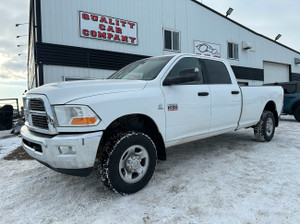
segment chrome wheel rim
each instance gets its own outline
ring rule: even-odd
[[[274,126],[273,121],[271,118],[268,118],[266,122],[266,132],[267,136],[271,136],[273,133]]]
[[[125,150],[125,151],[121,157],[119,164],[119,173],[122,179],[127,183],[136,183],[144,177],[148,169],[149,165],[149,155],[147,151],[143,146],[139,145],[134,145]]]

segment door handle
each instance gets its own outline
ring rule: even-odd
[[[208,96],[210,94],[207,92],[198,92],[198,96]]]
[[[232,91],[231,93],[234,95],[236,95],[240,93],[239,91]]]

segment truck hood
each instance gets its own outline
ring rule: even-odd
[[[76,81],[48,84],[41,87],[30,90],[27,94],[39,94],[46,95],[50,102],[50,104],[63,104],[68,103],[75,100],[93,96],[114,93],[133,91],[141,90],[147,85],[147,81],[135,80],[114,80],[106,79],[104,80],[92,80]]]

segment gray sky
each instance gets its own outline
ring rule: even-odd
[[[1,34],[0,37],[0,98],[17,98],[21,99],[22,93],[27,89],[26,72],[27,50],[27,46],[24,46],[17,48],[17,44],[22,44],[27,45],[27,37],[16,38],[17,35],[28,35],[28,25],[24,25],[19,27],[15,27],[15,23],[24,23],[28,22],[29,0],[10,0],[8,1],[0,1],[0,16],[1,14],[0,23]],[[18,56],[19,53],[24,53],[20,56]]]
[[[277,41],[300,52],[300,0],[254,0],[250,1],[242,0],[201,0],[205,4],[224,15],[229,7],[235,8],[233,12],[230,16],[230,18],[255,31],[268,37],[274,39],[279,33],[283,36]],[[15,23],[21,23],[28,22],[29,0],[11,0],[7,1],[0,1],[0,13],[1,17],[0,22],[1,33],[0,38],[0,98],[15,97],[21,98],[22,94],[27,87],[26,75],[27,47],[15,47],[19,44],[27,44],[27,37],[23,37],[16,39],[16,35],[28,34],[28,25],[15,27]],[[20,56],[17,53],[25,53]]]
[[[254,0],[250,1],[246,0],[202,0],[202,3],[225,15],[228,8],[232,7],[234,10],[230,17],[230,18],[255,31],[274,40],[279,33],[283,36],[277,41],[300,52],[300,0]]]

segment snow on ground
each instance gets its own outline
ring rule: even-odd
[[[233,223],[300,223],[300,124],[291,117],[284,117],[272,141],[268,143],[260,143],[255,141],[252,128],[171,148],[167,150],[168,159],[164,162],[158,162],[153,178],[145,188],[136,194],[125,196],[120,196],[107,189],[97,178],[96,172],[87,178],[73,177],[57,173],[34,161],[14,161],[0,160],[0,223],[133,223]],[[5,139],[1,139],[0,144],[4,144]],[[16,145],[20,140],[15,138]]]
[[[10,134],[11,130],[6,130],[8,131],[0,131],[0,160],[2,159],[9,154],[14,150],[20,146],[21,144],[21,138],[14,135]]]
[[[0,131],[0,138],[8,136],[10,136],[10,134],[11,130],[3,130],[5,131]]]

